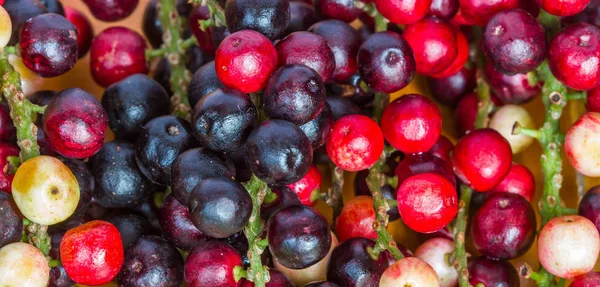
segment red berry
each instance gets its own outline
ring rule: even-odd
[[[558,16],[569,16],[574,15],[584,10],[591,0],[536,0],[537,3],[546,11],[551,14]]]
[[[94,17],[102,21],[111,22],[118,21],[123,19],[127,17],[134,11],[138,4],[139,0],[82,0],[87,5]]]
[[[483,26],[497,13],[504,10],[514,9],[519,7],[521,0],[487,0],[483,1],[479,0],[459,0],[460,4],[460,10],[462,15],[466,21],[472,24]]]
[[[136,32],[124,27],[112,27],[103,31],[95,37],[92,42],[90,54],[90,64],[92,76],[97,83],[103,87],[107,87],[112,84],[137,73],[144,74],[148,74],[148,68],[145,56],[146,45],[144,39]]]
[[[416,63],[417,72],[424,75],[431,75],[441,73],[447,69],[454,61],[458,54],[458,48],[456,36],[454,30],[449,24],[437,19],[426,19],[418,23],[408,26],[405,30],[403,36],[410,45],[413,51]]]
[[[513,163],[509,172],[500,183],[491,191],[498,192],[505,192],[512,193],[520,195],[530,202],[533,202],[534,197],[535,193],[535,179],[533,175],[530,170],[526,167],[522,165],[517,163]]]
[[[368,196],[356,196],[345,204],[339,216],[336,220],[335,231],[340,241],[344,241],[350,238],[359,237],[373,239],[377,238],[377,233],[373,228],[373,224],[376,220],[376,215],[373,206],[373,199]]]
[[[302,203],[303,204],[311,206],[314,204],[314,200],[313,193],[318,192],[321,184],[321,175],[319,171],[315,165],[311,165],[307,173],[303,178],[296,182],[288,185],[287,187],[294,191]]]
[[[86,158],[92,156],[102,147],[108,123],[108,116],[97,99],[92,95],[82,89],[72,88],[60,92],[48,105],[44,114],[44,131],[47,139],[50,143],[55,151],[64,156],[75,158]]]
[[[458,211],[458,200],[456,190],[454,186],[449,180],[442,176],[434,173],[424,173],[413,176],[408,179],[399,187],[397,198],[399,212],[404,223],[410,228],[418,232],[425,233],[429,233],[437,231],[445,227],[456,215]]]
[[[485,67],[484,74],[492,92],[503,104],[519,104],[526,103],[532,100],[533,98],[541,93],[541,89],[542,83],[539,82],[533,85],[530,84],[527,74],[523,74],[507,75],[502,73],[495,69],[493,65],[488,62]]]
[[[468,266],[469,274],[469,282],[472,286],[476,286],[479,284],[485,286],[520,286],[519,276],[515,268],[509,261],[503,260],[496,260],[483,256],[470,260]]]
[[[290,64],[301,64],[309,67],[316,71],[321,77],[324,83],[331,79],[336,66],[334,55],[327,42],[322,36],[314,33],[303,31],[292,33],[277,43],[275,47],[278,54],[279,66]]]
[[[442,135],[441,135],[436,143],[429,151],[431,154],[449,163],[451,163],[451,153],[454,146],[454,144],[446,137]]]
[[[439,78],[444,78],[455,74],[463,69],[469,57],[469,44],[467,39],[464,35],[460,30],[456,30],[455,34],[457,41],[457,55],[452,64],[441,73],[431,75],[432,77]]]
[[[600,113],[600,87],[599,87],[587,91],[587,98],[586,107],[587,111],[592,112],[596,112]]]
[[[200,20],[208,20],[210,16],[210,12],[208,6],[194,6],[191,11],[189,17],[190,29],[196,38],[198,42],[199,47],[205,52],[210,54],[214,53],[216,48],[213,43],[211,34],[209,28],[207,31],[203,31],[198,24]]]
[[[89,51],[94,35],[93,27],[85,15],[80,12],[79,11],[69,7],[64,7],[65,12],[65,16],[77,29],[77,39],[78,53],[78,57],[81,58]]]
[[[478,98],[476,94],[471,92],[463,96],[461,100],[458,103],[455,109],[453,118],[456,128],[458,134],[462,136],[474,130],[474,124],[476,119],[478,107]],[[491,98],[492,103],[496,106],[501,106],[502,104],[496,97],[492,95]]]
[[[443,176],[451,182],[456,187],[456,178],[454,174],[452,166],[449,161],[447,162],[429,153],[420,153],[418,154],[408,154],[405,158],[400,161],[395,170],[395,174],[398,178],[398,186],[402,185],[404,181],[415,175],[425,173],[435,173]]]
[[[396,99],[387,106],[384,111],[381,120],[381,126],[385,139],[394,147],[404,153],[416,153],[428,151],[437,141],[441,133],[442,125],[441,111],[434,102],[418,94],[409,94]]]
[[[398,24],[413,24],[418,22],[429,13],[432,0],[417,0],[419,1],[411,0],[374,0],[375,4],[378,10],[383,16],[392,22]]]
[[[565,85],[570,88],[578,90],[588,90],[597,87],[600,83],[600,70],[597,65],[600,61],[600,29],[592,25],[585,23],[577,23],[564,28],[551,42],[548,54],[548,62],[553,75]]]
[[[355,3],[351,0],[314,0],[314,5],[318,13],[325,17],[323,18],[335,19],[350,23],[358,18],[362,11],[353,4]]]
[[[600,286],[600,272],[591,272],[577,277],[576,277],[569,286],[570,287],[589,287]]]
[[[200,244],[193,249],[187,258],[184,267],[185,284],[190,287],[208,287],[241,286],[242,280],[236,283],[234,276],[233,271],[236,266],[243,267],[242,258],[235,249],[226,243],[215,241],[209,241]]]
[[[12,167],[8,161],[8,156],[13,156],[18,157],[20,151],[17,145],[1,142],[0,143],[0,166],[2,170],[0,173],[0,191],[4,191],[10,194],[12,191],[12,181],[14,177],[14,174],[11,174]]]
[[[428,15],[442,19],[449,20],[453,18],[459,10],[459,0],[433,0],[430,6],[430,10]]]
[[[580,117],[568,130],[565,139],[565,151],[568,159],[575,169],[586,176],[595,177],[600,176],[600,158],[598,152],[600,140],[600,113],[588,112]]]
[[[77,283],[88,285],[102,285],[110,282],[116,277],[124,260],[124,254],[121,236],[117,228],[113,225],[105,221],[95,220],[76,227],[67,231],[64,235],[60,245],[60,259],[65,270],[70,278]]]
[[[239,90],[246,93],[251,93],[256,92],[264,88],[270,76],[277,69],[277,52],[270,40],[263,35],[255,31],[249,30],[243,30],[234,33],[226,37],[221,43],[217,49],[215,59],[215,65],[218,78],[225,86]]]
[[[460,179],[477,191],[483,192],[488,191],[497,186],[508,173],[512,164],[512,153],[509,143],[496,131],[488,128],[475,130],[458,141],[454,148],[452,155],[452,162],[455,168],[455,172]]]
[[[349,171],[357,171],[370,168],[380,157],[384,148],[384,139],[380,128],[374,121],[366,116],[360,115],[348,115],[342,117],[335,122],[330,136],[326,144],[327,154],[336,166]]]

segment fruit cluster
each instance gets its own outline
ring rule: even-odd
[[[582,196],[578,209],[566,207],[559,196],[562,180],[561,147],[577,172],[590,177],[600,177],[600,0],[259,0],[154,0],[147,3],[142,24],[144,36],[124,26],[114,26],[95,34],[86,15],[55,0],[5,0],[0,3],[0,117],[0,282],[0,286],[63,287],[79,284],[97,286],[115,282],[120,286],[263,287],[520,286],[520,276],[542,287],[564,286],[568,278],[572,287],[600,286],[600,272],[593,271],[600,252],[600,187],[594,187]],[[44,79],[66,74],[88,51],[92,78],[105,89],[100,101],[84,89],[40,90]],[[138,7],[138,0],[83,0],[94,18],[108,23],[124,20]],[[525,152],[536,139],[542,147],[543,195],[535,195],[536,179],[527,167],[513,161],[513,155]],[[389,222],[400,220],[423,238],[414,253],[397,242],[387,230]],[[587,111],[563,134],[560,127],[561,114],[568,101],[586,100]],[[547,112],[543,125],[537,130],[529,111],[520,105],[540,97]],[[536,240],[540,269],[513,265],[508,261],[524,255]],[[418,74],[425,77],[433,98],[402,92]],[[354,173],[354,198],[342,201],[345,174]],[[439,103],[454,110],[454,122],[444,123]],[[327,218],[314,204],[322,200],[333,209],[333,218]],[[442,135],[443,127],[455,126],[457,141]],[[469,258],[466,241],[472,242],[474,256]],[[114,133],[113,140],[105,141],[109,127]],[[537,218],[534,198],[541,198]]]

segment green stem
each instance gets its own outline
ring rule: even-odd
[[[225,16],[224,9],[219,5],[217,0],[194,0],[192,1],[202,6],[207,6],[211,15],[208,20],[200,20],[198,24],[199,24],[201,29],[205,32],[208,28],[213,27],[226,26],[226,21]]]
[[[477,94],[479,102],[478,105],[478,109],[476,119],[474,125],[475,129],[484,128],[488,126],[489,120],[489,115],[492,111],[494,109],[494,105],[491,100],[490,95],[490,90],[489,86],[485,81],[483,76],[479,76],[477,82]]]
[[[147,49],[145,52],[145,57],[147,61],[150,61],[154,59],[155,58],[160,58],[164,57],[167,53],[167,51],[163,46],[162,48],[154,49]]]
[[[377,92],[375,92],[375,97],[373,103],[373,115],[372,117],[378,124],[385,108],[389,102],[390,98],[389,94]]]
[[[248,240],[248,257],[250,261],[250,266],[245,272],[245,279],[254,283],[256,287],[265,287],[265,285],[270,279],[268,268],[262,264],[261,256],[268,244],[264,244],[264,239],[260,238],[263,232],[264,225],[260,217],[260,208],[266,196],[271,192],[266,183],[265,183],[254,175],[245,185],[252,199],[253,207],[250,219],[244,230],[244,232]]]
[[[327,190],[325,203],[332,207],[333,212],[332,225],[332,230],[335,230],[336,219],[341,213],[343,206],[343,197],[342,199],[344,180],[344,171],[340,168],[331,163],[330,162],[330,167],[332,174],[332,186]]]
[[[362,10],[368,15],[372,17],[375,23],[375,32],[379,32],[386,31],[389,20],[382,16],[380,12],[377,9],[374,3],[365,4],[364,2],[360,1],[355,1],[355,6]]]
[[[16,46],[5,46],[4,48],[4,52],[7,54],[18,54],[19,52],[19,51]]]
[[[159,0],[157,4],[158,16],[162,27],[164,27],[163,37],[164,41],[162,49],[165,49],[165,55],[170,65],[171,74],[169,79],[171,88],[173,92],[171,99],[173,114],[185,119],[189,119],[191,110],[187,93],[188,85],[191,78],[191,74],[186,68],[186,52],[183,46],[183,41],[181,37],[183,28],[182,18],[178,14],[175,0]]]

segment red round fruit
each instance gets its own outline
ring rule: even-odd
[[[579,276],[574,279],[569,287],[589,287],[600,286],[600,272],[591,272],[584,275]]]
[[[103,87],[106,87],[131,75],[139,73],[144,74],[148,74],[148,68],[145,56],[146,43],[143,37],[134,31],[124,27],[112,27],[103,31],[94,38],[91,45],[90,56],[90,64],[92,76],[97,83]]]
[[[464,135],[474,130],[474,124],[476,119],[478,108],[478,99],[477,94],[472,92],[463,96],[458,103],[455,109],[453,118],[456,128],[458,135]],[[492,103],[496,106],[501,106],[502,104],[496,97],[492,95],[491,98]]]
[[[227,243],[216,241],[208,241],[200,244],[193,249],[187,257],[184,267],[185,284],[190,287],[204,287],[241,286],[242,280],[235,282],[233,269],[237,266],[243,267],[242,259],[238,252]]]
[[[384,111],[381,120],[381,126],[385,139],[394,147],[404,153],[416,153],[428,151],[437,141],[441,133],[442,125],[441,111],[434,102],[418,94],[409,94],[396,99],[387,106]]]
[[[459,0],[433,0],[430,6],[430,10],[428,15],[431,16],[446,20],[451,20],[456,14],[459,10]]]
[[[403,182],[412,176],[423,173],[435,173],[443,176],[451,182],[456,188],[456,178],[453,171],[453,168],[449,161],[447,162],[427,152],[426,153],[412,154],[407,154],[398,164],[394,172],[398,179],[398,185],[402,185]]]
[[[104,142],[104,138],[108,124],[108,116],[97,99],[92,95],[82,89],[74,88],[70,88],[62,91],[55,96],[47,107],[44,113],[44,130],[46,138],[50,143],[55,151],[64,156],[75,158],[86,158],[91,156],[97,152],[102,146]]]
[[[85,15],[78,11],[68,6],[64,7],[65,13],[65,17],[77,28],[77,32],[78,36],[77,39],[78,53],[78,57],[81,58],[89,51],[94,35],[93,27]]]
[[[378,11],[386,18],[392,22],[398,24],[413,24],[418,22],[429,13],[432,0],[374,0],[375,4]]]
[[[286,186],[289,188],[295,193],[303,204],[311,206],[314,204],[314,198],[313,193],[318,192],[321,184],[321,175],[319,171],[315,165],[311,165],[307,173],[303,178],[296,182]]]
[[[430,18],[409,26],[405,30],[403,35],[412,48],[417,66],[417,72],[424,75],[432,75],[444,72],[455,60],[458,54],[458,48],[456,34],[451,26],[445,22],[438,19]]]
[[[591,0],[536,0],[537,3],[546,11],[551,14],[558,16],[569,16],[574,15],[584,10]]]
[[[453,147],[454,149],[454,144],[446,137],[442,135],[441,135],[436,143],[429,151],[431,154],[449,163],[451,163],[451,154]]]
[[[87,5],[94,17],[102,21],[111,22],[118,21],[123,19],[127,17],[134,11],[138,4],[139,0],[82,0]]]
[[[484,70],[484,74],[492,92],[503,104],[519,104],[526,103],[532,100],[533,98],[541,93],[542,82],[539,82],[533,85],[530,84],[527,74],[516,74],[511,76],[503,74],[495,69],[492,64],[487,63]]]
[[[118,229],[113,225],[105,221],[95,220],[71,229],[65,233],[60,244],[60,257],[62,265],[70,278],[77,283],[88,285],[100,285],[105,284],[113,280],[117,275],[124,260],[124,253],[122,240]]]
[[[304,31],[299,31],[289,35],[277,43],[275,47],[278,54],[279,66],[291,64],[301,64],[309,67],[316,71],[320,76],[324,83],[328,82],[332,78],[336,65],[334,55],[325,38],[318,34]]]
[[[455,33],[457,41],[457,55],[452,64],[441,73],[431,75],[431,77],[439,78],[443,78],[451,76],[463,69],[469,57],[469,44],[467,39],[463,33],[459,29]]]
[[[548,63],[553,75],[567,87],[577,90],[588,90],[597,87],[600,83],[600,69],[597,64],[600,63],[600,29],[592,25],[585,23],[576,23],[565,28],[555,36],[550,45],[548,56]]]
[[[353,0],[316,0],[308,2],[313,4],[318,13],[327,19],[335,19],[343,21],[349,23],[357,19],[361,13],[361,9],[355,6]]]
[[[591,177],[596,177],[600,176],[600,155],[598,152],[600,140],[600,113],[588,112],[582,116],[568,129],[565,139],[565,152],[569,161],[576,170],[585,175]]]
[[[586,107],[587,111],[600,113],[600,87],[598,87],[587,91],[587,98]]]
[[[382,132],[377,123],[368,117],[363,115],[348,115],[342,117],[335,122],[330,136],[326,145],[327,154],[336,166],[348,171],[357,171],[370,168],[380,157],[384,148],[384,138]]]
[[[191,11],[189,17],[190,29],[197,40],[199,47],[205,52],[210,54],[214,54],[216,48],[213,43],[211,33],[210,34],[211,29],[207,29],[206,31],[203,31],[198,23],[201,20],[208,20],[210,16],[210,12],[208,6],[194,6]]]
[[[459,0],[460,6],[460,12],[467,22],[477,25],[482,26],[486,25],[490,18],[500,11],[512,9],[519,8],[521,0],[484,0],[486,1],[478,0]]]
[[[11,172],[12,168],[13,168],[7,158],[11,156],[18,157],[20,151],[17,145],[1,142],[0,143],[0,167],[3,169],[0,173],[0,191],[4,191],[11,194],[12,189],[11,187],[14,176]]]
[[[256,92],[264,88],[271,74],[276,70],[278,59],[277,52],[270,40],[263,35],[253,30],[243,30],[234,33],[226,37],[217,48],[215,59],[215,65],[218,78],[225,86],[239,90],[246,93],[251,93]]]
[[[458,211],[458,200],[456,190],[450,181],[443,176],[433,173],[423,173],[411,177],[405,181],[399,188],[397,198],[399,211],[402,219],[407,226],[418,232],[425,233],[429,233],[437,231],[443,228],[452,221]]]
[[[486,128],[476,130],[468,134],[458,141],[454,148],[452,155],[452,162],[455,168],[455,172],[460,179],[477,191],[483,192],[488,191],[497,186],[508,173],[512,164],[512,153],[510,145],[505,138],[493,129]]]
[[[526,167],[522,165],[517,163],[513,163],[508,174],[504,178],[492,191],[497,192],[505,192],[512,193],[520,195],[530,202],[533,202],[534,197],[535,193],[535,179],[533,175],[530,170]]]
[[[350,238],[359,237],[373,239],[377,238],[377,234],[373,227],[373,223],[376,222],[376,215],[373,206],[373,199],[368,196],[356,196],[345,204],[340,214],[336,220],[335,231],[340,242],[344,241]]]

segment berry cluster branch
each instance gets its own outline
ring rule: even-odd
[[[375,32],[387,31],[387,26],[389,22],[386,18],[382,16],[380,12],[377,9],[374,3],[372,3],[366,4],[365,2],[361,1],[355,1],[355,6],[360,9],[364,11],[365,13],[373,18],[375,25]]]
[[[162,27],[165,27],[162,38],[163,42],[164,55],[168,61],[171,73],[169,82],[174,95],[171,97],[172,109],[173,114],[185,119],[189,119],[191,109],[187,94],[188,85],[191,78],[191,73],[187,70],[185,65],[187,61],[186,51],[185,46],[196,40],[194,37],[185,41],[182,38],[183,23],[182,19],[178,14],[176,7],[176,1],[172,0],[159,0],[157,3],[158,17]]]
[[[205,32],[209,27],[213,27],[226,26],[225,14],[223,8],[219,4],[217,0],[192,0],[197,4],[208,7],[210,14],[209,19],[205,20],[200,20],[199,22],[200,28]]]
[[[43,113],[44,107],[38,106],[30,102],[25,96],[21,88],[21,81],[19,73],[14,70],[8,59],[8,54],[4,50],[0,50],[0,89],[10,108],[10,115],[17,131],[17,143],[20,148],[20,161],[23,162],[27,160],[40,155],[39,148],[37,141],[37,133],[38,129],[34,123],[38,113]],[[50,237],[47,233],[47,226],[29,222],[26,227],[26,232],[29,242],[35,246],[47,257],[51,246]]]

